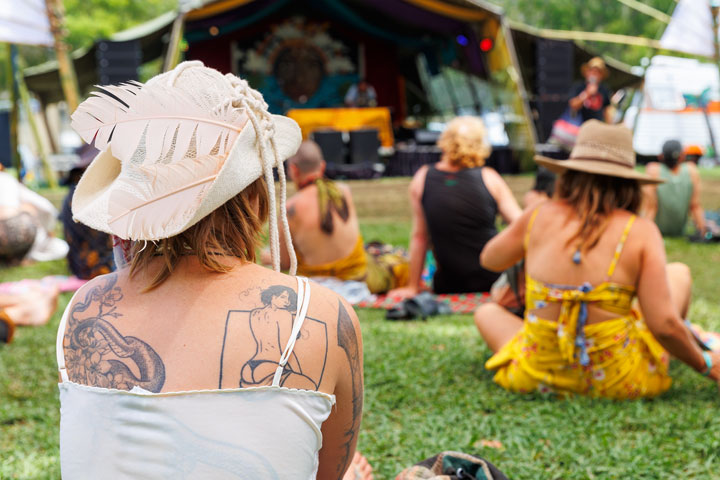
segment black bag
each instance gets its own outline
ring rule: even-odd
[[[509,480],[506,476],[491,463],[479,457],[459,452],[446,451],[422,461],[415,465],[404,470],[397,476],[395,480]]]

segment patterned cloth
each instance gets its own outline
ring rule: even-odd
[[[649,331],[638,310],[632,308],[635,287],[617,284],[610,281],[635,216],[631,216],[626,226],[609,268],[606,282],[594,287],[586,283],[579,287],[552,285],[536,281],[527,274],[526,307],[525,321],[519,333],[486,362],[486,369],[497,371],[494,380],[506,389],[523,393],[532,391],[581,394],[590,396],[623,399],[655,396],[667,390],[672,382],[668,374],[669,356]],[[618,318],[587,325],[587,303],[618,315]],[[533,314],[533,310],[542,308],[550,303],[560,303],[560,314],[556,320],[545,319]],[[526,242],[536,214],[537,209],[529,223]]]
[[[365,281],[371,293],[376,294],[386,292],[394,288],[407,284],[409,271],[407,257],[383,245],[373,243],[365,247],[362,236],[359,236],[354,249],[349,255],[334,262],[318,265],[307,265],[299,252],[297,252],[298,264],[298,275],[310,277],[332,277],[347,281]]]
[[[483,292],[479,293],[451,294],[443,294],[433,295],[434,299],[439,302],[446,302],[449,304],[453,314],[471,314],[481,305],[487,302],[490,298],[489,293]],[[403,300],[396,297],[390,297],[386,295],[377,295],[370,299],[363,300],[354,306],[361,308],[384,309],[390,309],[400,304]]]
[[[70,248],[67,255],[68,265],[72,273],[80,279],[91,279],[99,275],[110,273],[114,270],[113,247],[111,237],[105,233],[90,228],[80,223],[73,221],[71,207],[72,197],[76,186],[72,184],[65,198],[60,216],[64,229],[64,236]]]

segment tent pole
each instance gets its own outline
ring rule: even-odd
[[[181,12],[174,20],[171,32],[171,36],[169,41],[165,59],[164,58],[163,71],[166,72],[171,70],[179,63],[180,55],[180,45],[183,38],[185,13]]]
[[[77,78],[73,63],[68,52],[68,47],[64,40],[64,9],[62,0],[46,0],[47,13],[52,34],[54,38],[54,44],[58,65],[58,70],[61,84],[68,107],[69,114],[74,112],[78,105],[80,96]]]
[[[18,180],[21,181],[21,171],[22,167],[18,150],[18,122],[19,118],[18,99],[18,90],[14,78],[14,66],[13,55],[16,55],[17,51],[9,42],[6,46],[7,52],[6,63],[6,85],[8,86],[11,105],[9,120],[10,128],[10,146],[12,165],[15,167]]]
[[[711,0],[710,5],[712,20],[713,41],[714,51],[714,61],[720,73],[720,41],[718,38],[718,14],[720,11],[720,1],[716,0]],[[703,112],[708,126],[708,132],[714,155],[714,160],[716,165],[720,163],[720,152],[718,152],[714,134],[711,126],[708,109],[708,105],[702,105]]]
[[[46,179],[50,188],[57,188],[58,184],[53,171],[49,163],[37,123],[30,104],[30,96],[26,85],[24,81],[24,77],[22,71],[21,58],[15,52],[14,59],[14,67],[15,79],[19,92],[20,100],[29,122],[33,136],[37,146],[38,152]]]
[[[48,106],[41,101],[40,103],[42,118],[48,137],[49,144],[51,153],[60,153],[60,152],[51,127],[47,111]]]

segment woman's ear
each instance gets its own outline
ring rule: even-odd
[[[256,194],[249,198],[250,207],[255,214],[255,215],[259,217],[260,215],[260,205],[259,196],[260,195]]]

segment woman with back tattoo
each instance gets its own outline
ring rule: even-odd
[[[102,87],[73,113],[73,128],[100,151],[78,184],[71,204],[75,221],[116,236],[118,271],[90,280],[71,300],[60,323],[57,348],[60,379],[62,477],[67,480],[90,478],[135,479],[185,478],[298,479],[371,479],[373,470],[355,450],[362,413],[363,387],[362,341],[357,317],[351,307],[337,295],[303,279],[279,273],[279,239],[284,238],[292,258],[291,275],[296,267],[285,211],[285,181],[282,162],[296,151],[301,141],[300,128],[289,118],[269,114],[261,95],[240,78],[204,67],[201,62],[186,62],[144,84],[135,83]],[[255,264],[255,258],[264,226],[268,219],[274,271]],[[280,220],[276,219],[274,168],[280,166]]]

